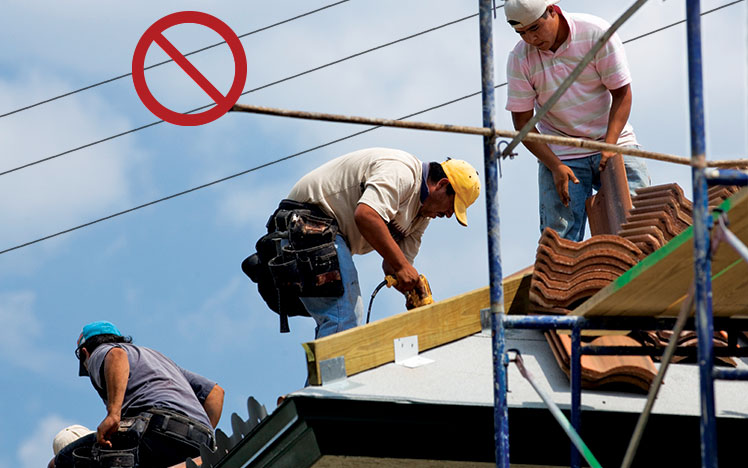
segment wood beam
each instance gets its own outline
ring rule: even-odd
[[[484,287],[473,291],[348,330],[313,341],[302,344],[306,354],[309,382],[313,385],[321,385],[321,379],[319,370],[321,361],[341,356],[345,358],[346,375],[351,375],[394,361],[394,339],[418,334],[419,352],[477,333],[481,330],[480,310],[490,307],[489,287]],[[529,285],[533,269],[529,267],[503,279],[505,313],[527,313],[529,302]]]

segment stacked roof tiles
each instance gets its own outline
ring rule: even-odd
[[[650,346],[665,347],[672,336],[672,331],[668,330],[658,330],[654,331],[637,331],[630,333],[637,341],[645,345]],[[695,331],[683,331],[678,338],[677,342],[678,346],[685,347],[697,347],[698,343],[698,338]],[[713,335],[713,342],[715,347],[723,348],[728,346],[728,337],[726,331],[715,331]],[[680,362],[691,363],[697,363],[695,355],[693,356],[672,356],[671,362],[676,363]],[[733,358],[724,356],[715,356],[715,360],[727,366],[736,367],[736,362]],[[659,359],[659,356],[653,359]]]
[[[597,205],[594,201],[587,202],[590,222],[597,234],[582,242],[574,242],[562,238],[549,227],[542,233],[536,253],[536,260],[530,286],[530,302],[536,312],[565,314],[609,284],[640,261],[692,225],[692,203],[684,195],[678,184],[666,184],[639,189],[631,201],[630,210],[624,203],[617,206],[610,204],[614,197],[613,193],[602,193]],[[582,356],[583,388],[595,388],[612,384],[627,384],[646,391],[657,373],[649,356]],[[620,336],[605,336],[593,339],[593,345],[665,346],[669,338],[668,331],[640,332],[635,338]],[[570,347],[568,337],[549,331],[546,338],[561,368],[568,376]],[[708,194],[709,210],[713,209],[739,189],[735,186],[710,188]],[[680,346],[695,346],[693,332],[683,332],[678,341]],[[723,332],[716,332],[715,346],[726,346]],[[722,364],[735,366],[735,362],[729,358],[718,358]],[[624,210],[612,216],[605,211],[609,210]],[[610,220],[625,220],[618,226]],[[602,234],[606,229],[612,234]]]
[[[598,235],[579,243],[563,239],[552,229],[546,227],[539,242],[530,290],[530,299],[537,310],[550,313],[565,313],[604,287],[637,263],[644,255],[640,248],[632,242],[618,236],[608,235]]]
[[[633,207],[626,217],[626,221],[618,230],[617,234],[635,243],[648,255],[659,248],[692,224],[692,202],[685,197],[681,188],[677,183],[642,188],[637,190],[637,195],[632,198]],[[710,188],[708,192],[708,200],[709,210],[716,208],[722,201],[738,191],[738,186],[721,186]]]
[[[530,300],[537,311],[564,314],[613,281],[643,258],[658,249],[692,224],[692,203],[684,195],[679,185],[674,183],[637,189],[637,196],[632,198],[632,208],[625,217],[625,221],[615,234],[596,235],[580,243],[563,239],[553,230],[548,228],[542,233],[536,254],[535,270],[531,281]],[[711,210],[738,190],[737,186],[709,188],[709,206]]]
[[[598,388],[614,385],[619,387],[624,385],[629,388],[633,387],[647,392],[657,373],[651,358],[647,356],[609,356],[583,355],[581,359],[582,377],[582,388]],[[559,334],[554,330],[550,330],[544,333],[559,366],[568,377],[570,372],[571,338],[567,335]],[[603,336],[595,338],[588,344],[594,346],[641,346],[636,340],[627,336],[616,335],[618,336]]]

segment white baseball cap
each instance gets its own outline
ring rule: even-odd
[[[53,451],[56,456],[62,448],[84,436],[85,436],[94,432],[81,425],[72,425],[63,429],[54,437],[53,444]]]
[[[504,10],[508,23],[516,29],[526,27],[538,20],[544,13],[548,6],[555,4],[560,0],[506,0],[504,6]]]

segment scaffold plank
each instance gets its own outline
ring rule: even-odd
[[[689,227],[661,248],[654,252],[609,285],[601,290],[571,313],[575,315],[590,316],[612,315],[625,316],[676,316],[693,280],[693,230]],[[730,246],[724,242],[713,255],[712,263],[713,315],[718,316],[729,316],[748,315],[748,295],[744,291],[748,283],[748,266]],[[730,222],[729,229],[744,243],[748,244],[748,190],[744,189],[720,204],[720,209],[726,213]]]

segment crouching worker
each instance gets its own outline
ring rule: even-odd
[[[480,185],[478,172],[467,162],[449,158],[444,162],[422,162],[409,153],[397,149],[372,148],[356,151],[336,158],[309,173],[297,182],[267,223],[268,233],[257,242],[257,252],[242,263],[242,270],[256,283],[263,298],[281,318],[281,332],[288,331],[287,316],[308,315],[316,320],[315,338],[321,338],[362,324],[364,319],[362,298],[352,254],[365,254],[374,250],[381,256],[384,274],[397,278],[397,289],[404,293],[420,287],[419,274],[413,265],[424,232],[432,218],[455,216],[460,224],[467,226],[466,209],[479,197]]]
[[[76,466],[107,467],[111,466],[160,468],[168,467],[200,455],[199,447],[204,444],[212,447],[214,443],[213,429],[217,425],[222,411],[224,392],[215,382],[177,366],[174,362],[159,352],[145,347],[133,345],[131,337],[124,337],[112,322],[100,321],[84,325],[75,353],[80,362],[79,375],[89,376],[92,384],[106,405],[107,414],[94,433],[81,438],[62,449],[54,459],[55,468],[67,468]]]

